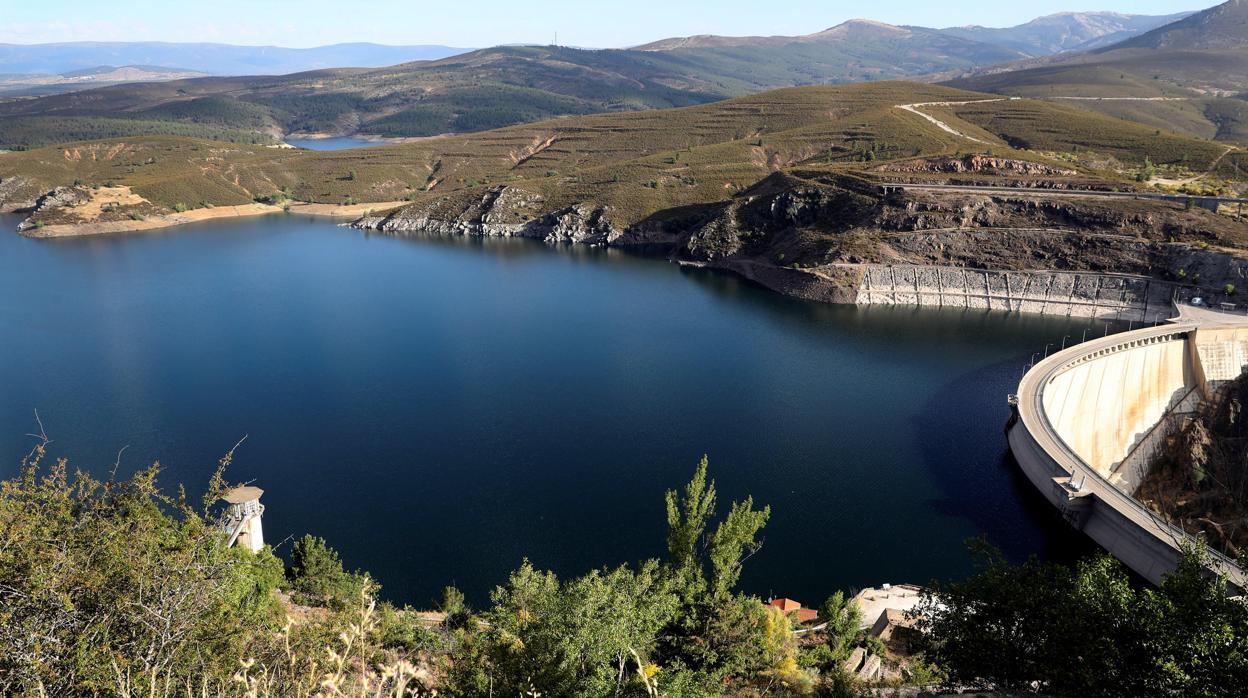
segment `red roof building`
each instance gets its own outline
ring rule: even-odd
[[[770,600],[767,605],[777,608],[799,625],[814,621],[817,617],[817,610],[803,607],[801,603],[787,598],[778,598]]]

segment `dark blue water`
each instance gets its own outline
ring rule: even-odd
[[[313,139],[287,139],[286,142],[296,147],[311,150],[339,150],[380,146],[390,144],[390,141],[366,139],[353,137],[337,137],[333,138]]]
[[[273,544],[308,531],[326,537],[350,566],[371,570],[391,599],[425,605],[444,584],[456,583],[478,602],[524,558],[564,574],[663,554],[663,491],[684,484],[701,454],[709,454],[723,505],[750,494],[774,509],[763,550],[749,564],[742,585],[757,594],[778,593],[814,604],[834,589],[958,576],[969,570],[963,539],[984,533],[1015,558],[1033,553],[1062,557],[1086,544],[1069,533],[1005,460],[1006,399],[1030,354],[1087,328],[1083,323],[1001,313],[838,307],[791,300],[730,277],[603,249],[555,248],[520,240],[391,239],[290,216],[190,226],[157,233],[58,241],[32,241],[9,233],[16,219],[0,219],[0,448],[8,476],[29,447],[35,407],[54,440],[53,452],[86,469],[105,474],[124,445],[123,473],[160,459],[167,483],[201,491],[219,456],[246,434],[231,475],[265,488],[265,532]]]

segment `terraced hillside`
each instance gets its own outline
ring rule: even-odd
[[[666,51],[618,50],[591,51],[557,47],[496,47],[441,60],[368,70],[337,69],[275,77],[215,78],[120,86],[29,100],[0,102],[0,148],[31,147],[95,135],[185,134],[170,130],[169,123],[277,136],[294,132],[361,133],[395,137],[417,137],[486,130],[558,116],[694,105],[779,87],[885,79],[971,68],[1021,57],[1020,53],[972,40],[863,22],[851,22],[823,33],[816,40],[718,48],[695,47]],[[246,142],[234,132],[227,139]]]
[[[519,235],[555,241],[660,246],[679,258],[731,269],[778,289],[806,297],[853,302],[868,265],[927,264],[1012,270],[1059,269],[1124,272],[1178,279],[1191,268],[1216,288],[1242,272],[1237,250],[1248,249],[1248,229],[1232,209],[1220,215],[1183,202],[1111,197],[1105,194],[1147,188],[1140,171],[1201,170],[1232,192],[1245,182],[1225,171],[1226,149],[1216,143],[1144,128],[1084,111],[1031,100],[1014,100],[919,83],[881,82],[835,87],[793,88],[688,108],[558,119],[480,133],[356,150],[315,152],[167,137],[91,141],[0,155],[0,206],[32,208],[23,226],[26,235],[71,235],[157,227],[217,216],[280,212],[284,206],[354,219],[356,225],[397,234]]]
[[[953,87],[1057,101],[1155,127],[1174,129],[1190,135],[1238,144],[1248,144],[1248,112],[1243,94],[1248,90],[1248,4],[1241,0],[1230,1],[1114,45],[1091,50],[977,70],[947,83]]]

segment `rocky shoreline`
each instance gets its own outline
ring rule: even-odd
[[[1212,226],[1242,225],[1178,206],[1131,200],[1051,199],[1039,195],[911,194],[879,195],[870,187],[802,181],[787,175],[774,175],[732,201],[621,226],[612,210],[585,202],[548,212],[541,196],[505,185],[469,197],[445,198],[355,220],[352,226],[398,236],[420,234],[531,238],[551,244],[579,244],[657,248],[673,260],[729,271],[785,295],[832,303],[906,303],[1003,308],[1126,319],[1156,319],[1158,299],[1127,293],[1115,298],[1084,298],[1072,275],[1094,279],[1096,288],[1121,289],[1115,278],[1134,277],[1215,301],[1234,301],[1235,288],[1248,288],[1248,258],[1237,251],[1204,243]],[[997,297],[985,286],[982,300],[966,290],[945,294],[935,287],[885,293],[863,286],[870,269],[890,266],[1032,275],[1026,293]],[[1068,296],[1062,303],[1048,299],[1048,286]]]

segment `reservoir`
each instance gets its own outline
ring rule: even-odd
[[[266,538],[288,555],[292,535],[324,536],[350,567],[371,571],[388,599],[426,607],[445,584],[459,585],[477,605],[525,558],[565,576],[664,554],[664,490],[684,485],[704,452],[718,486],[721,512],[746,495],[773,508],[763,548],[747,565],[741,587],[752,593],[785,595],[815,606],[833,590],[962,576],[971,568],[963,540],[983,534],[1015,560],[1034,554],[1063,560],[1088,550],[1007,461],[1006,402],[1033,353],[1106,330],[1102,323],[997,312],[831,306],[786,298],[731,276],[610,249],[548,246],[531,240],[384,237],[291,215],[190,225],[155,233],[34,241],[13,234],[18,218],[0,215],[0,476],[11,477],[30,446],[36,408],[53,442],[50,453],[102,476],[119,460],[122,475],[160,460],[166,489],[183,482],[197,498],[221,456],[245,435],[228,476],[264,488]]]
[[[337,137],[310,139],[287,139],[286,142],[296,147],[311,150],[339,150],[380,146],[391,144],[392,141],[345,136]]]

